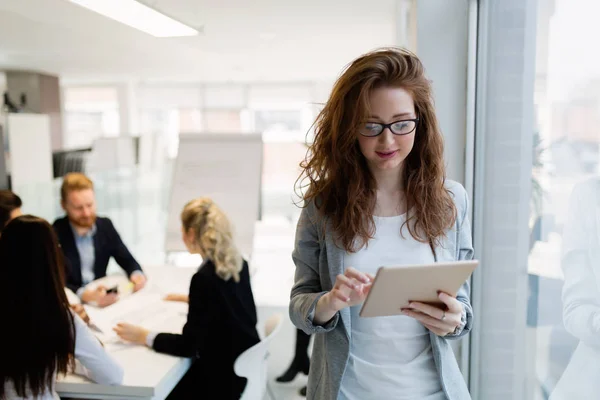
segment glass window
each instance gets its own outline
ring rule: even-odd
[[[94,140],[100,137],[114,137],[119,135],[119,106],[117,89],[113,87],[66,87],[64,91],[65,124],[64,143],[64,148],[74,148],[91,147]]]
[[[176,110],[162,109],[148,109],[146,110],[140,110],[140,136],[146,140],[150,137],[153,142],[152,147],[154,150],[154,157],[160,162],[166,157],[171,159],[176,157],[178,148],[179,123],[181,122],[181,118]]]
[[[196,133],[202,131],[202,122],[201,113],[199,109],[179,109],[179,128],[180,132],[185,133]]]
[[[204,110],[203,117],[203,131],[215,133],[235,133],[243,131],[242,127],[241,110],[212,110]]]
[[[301,210],[294,204],[298,200],[295,195],[294,190],[294,184],[300,173],[299,165],[306,155],[307,147],[304,143],[293,141],[287,142],[264,142],[263,152],[262,195],[263,196],[262,205],[263,217],[285,218],[289,223],[294,224]]]
[[[596,399],[600,390],[600,250],[600,177],[599,173],[600,117],[600,61],[593,41],[600,33],[600,4],[591,0],[539,0],[538,13],[535,102],[537,128],[534,134],[528,277],[529,297],[527,320],[530,333],[528,347],[533,349],[528,378],[533,383],[531,399]]]
[[[264,132],[272,130],[287,131],[298,131],[302,129],[302,119],[301,110],[298,109],[294,110],[259,110],[255,111],[255,127],[257,132]]]
[[[305,158],[307,150],[305,142],[308,130],[314,117],[310,105],[292,103],[284,104],[278,103],[271,106],[265,105],[259,109],[253,109],[254,131],[262,133],[264,142],[262,186],[263,201],[262,206],[263,216],[281,219],[292,225],[301,211],[294,203],[298,200],[294,192],[294,185],[300,173],[299,163]]]

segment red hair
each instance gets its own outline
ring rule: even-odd
[[[358,129],[367,119],[370,107],[369,96],[374,89],[385,87],[402,88],[411,94],[419,122],[416,129],[414,147],[404,162],[403,182],[407,195],[407,208],[410,212],[406,224],[412,237],[421,242],[429,242],[433,247],[456,222],[456,209],[450,193],[445,187],[445,169],[443,153],[443,140],[435,113],[431,84],[425,75],[423,66],[417,56],[407,50],[394,48],[384,48],[363,55],[350,64],[336,82],[327,102],[315,121],[315,136],[305,159],[300,165],[302,171],[298,180],[300,190],[308,188],[302,196],[305,206],[312,201],[321,214],[329,219],[335,234],[335,239],[347,252],[354,252],[366,245],[375,233],[373,214],[376,201],[376,183],[359,148],[357,136]]]

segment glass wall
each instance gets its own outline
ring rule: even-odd
[[[86,148],[92,146],[94,140],[101,137],[114,137],[120,135],[119,119],[119,105],[117,87],[67,87],[64,89],[65,133],[63,139],[63,148],[68,149]]]
[[[599,175],[600,145],[600,55],[595,45],[600,33],[600,4],[592,0],[538,0],[535,81],[535,129],[533,133],[530,217],[530,239],[528,263],[528,284],[529,292],[527,319],[529,344],[533,349],[528,376],[533,385],[531,399],[595,399],[600,391],[600,181]]]
[[[305,139],[310,138],[309,129],[316,115],[315,96],[311,93],[315,84],[258,84],[252,84],[196,86],[192,85],[183,87],[175,85],[141,86],[136,89],[140,136],[158,138],[165,147],[168,158],[176,158],[179,133],[241,133],[257,132],[262,134],[264,142],[262,188],[262,217],[282,221],[292,226],[299,212],[294,203],[294,183],[299,174],[299,164],[306,154]],[[328,88],[318,87],[322,93],[328,93]]]
[[[295,205],[298,199],[293,190],[295,182],[300,173],[299,163],[305,158],[307,150],[306,141],[313,117],[308,101],[304,104],[284,104],[277,107],[264,107],[253,110],[254,121],[254,131],[262,133],[264,142],[262,196],[263,194],[263,218],[272,218],[283,219],[293,225],[301,210]]]
[[[140,165],[130,171],[88,171],[96,183],[98,195],[98,210],[118,222],[123,238],[136,254],[144,254],[143,261],[152,264],[164,260],[163,246],[173,162],[177,155],[180,133],[194,134],[204,132],[222,134],[256,132],[262,134],[264,144],[263,149],[261,206],[261,222],[256,226],[254,264],[263,266],[262,275],[266,283],[271,282],[273,272],[264,271],[264,265],[280,266],[290,262],[289,258],[297,219],[300,211],[295,202],[294,184],[300,172],[299,165],[306,155],[306,139],[311,140],[310,128],[319,109],[316,103],[323,103],[329,92],[329,83],[261,84],[186,85],[163,83],[133,86],[134,109],[117,105],[116,112],[133,112],[139,131],[131,133],[139,138]],[[265,292],[266,300],[273,303],[290,296],[287,285],[276,292]],[[84,108],[83,98],[70,96],[69,109]],[[286,282],[291,282],[292,270],[276,268],[279,275],[284,274]],[[67,130],[66,135],[67,141],[75,141],[76,130]],[[161,162],[144,160],[147,152],[152,153],[150,158],[161,158]],[[95,138],[89,134],[90,146]],[[78,88],[68,88],[70,94]],[[56,215],[62,213],[57,208]]]

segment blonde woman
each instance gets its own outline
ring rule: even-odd
[[[140,327],[124,323],[118,324],[115,330],[120,337],[128,341],[149,346],[156,351],[182,357],[198,359],[167,399],[195,398],[199,396],[212,399],[239,399],[247,381],[235,375],[233,368],[234,361],[242,352],[260,341],[256,329],[257,315],[250,282],[247,262],[242,258],[233,241],[231,228],[227,217],[210,198],[200,198],[187,203],[181,214],[183,240],[190,253],[200,254],[205,262],[192,278],[189,293],[189,309],[187,321],[181,334],[155,333]]]

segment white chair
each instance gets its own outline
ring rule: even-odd
[[[270,317],[265,324],[265,336],[261,341],[238,356],[234,364],[234,371],[238,376],[247,378],[247,384],[240,400],[263,400],[266,392],[268,391],[270,397],[274,400],[274,397],[268,385],[267,369],[268,365],[269,349],[269,344],[272,339],[279,331],[281,327],[282,315],[278,313]]]

